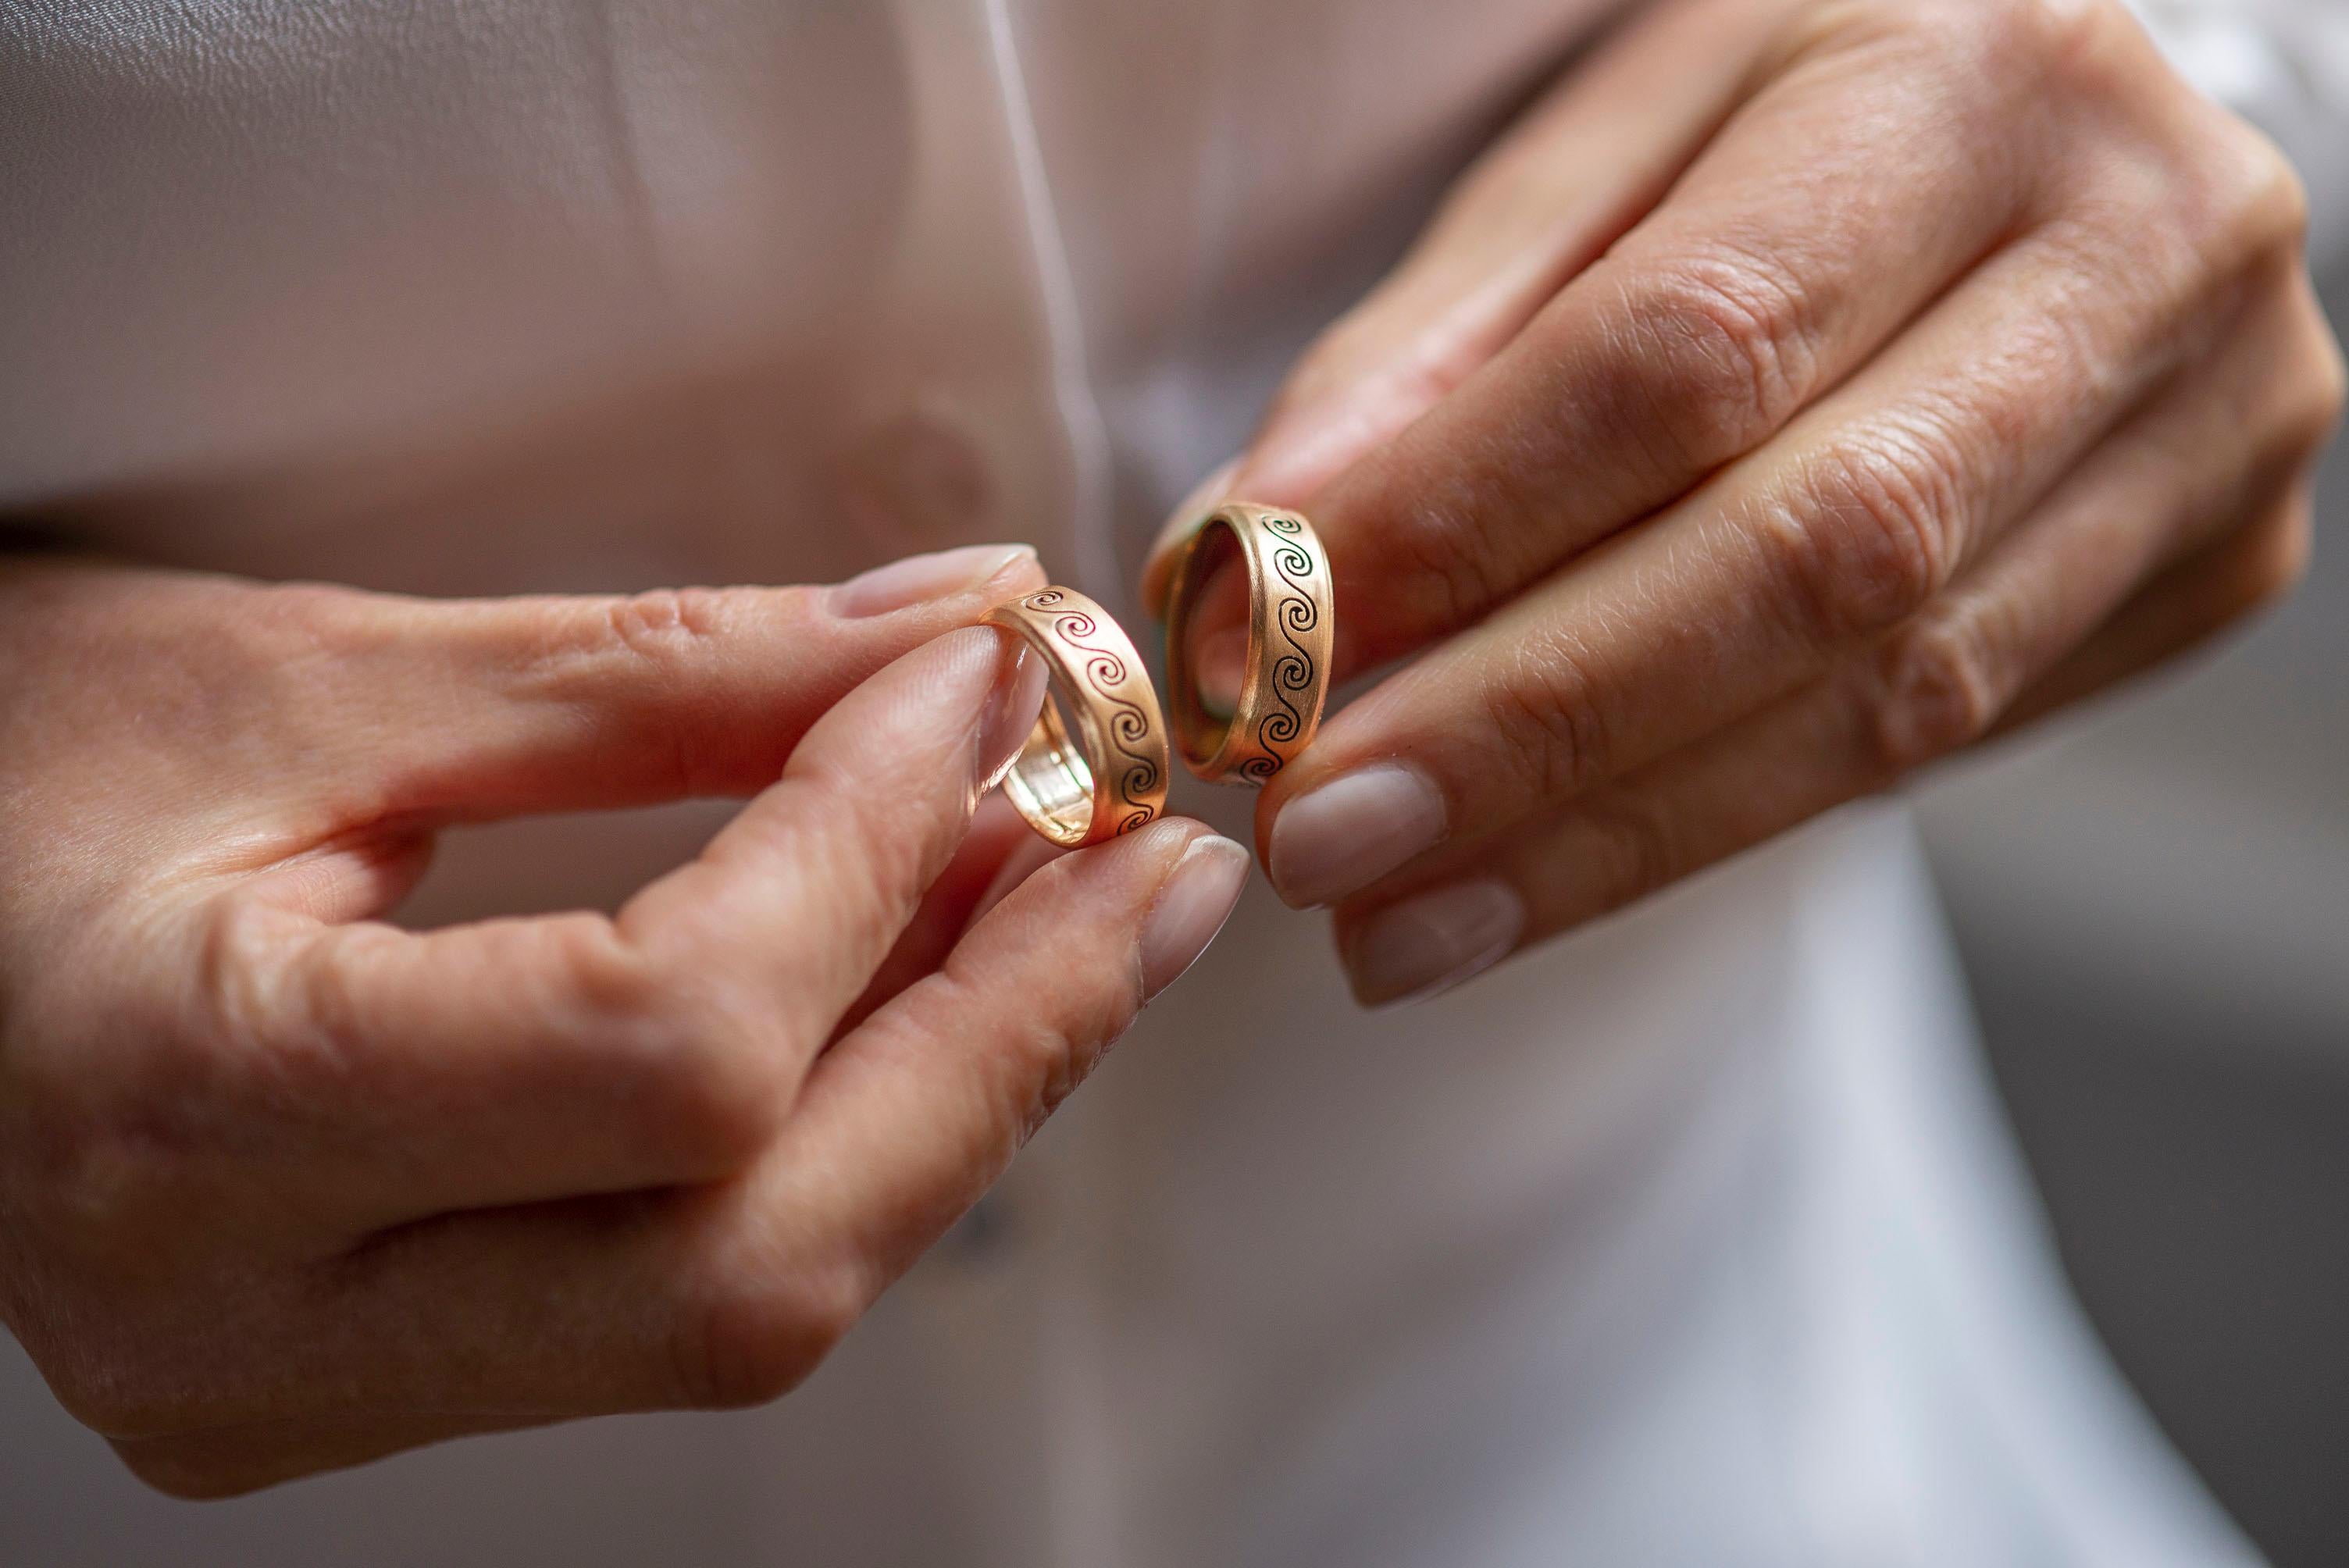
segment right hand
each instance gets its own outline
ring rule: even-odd
[[[0,1311],[63,1401],[152,1484],[182,1495],[222,1495],[455,1435],[626,1409],[742,1405],[784,1392],[975,1199],[1149,997],[1197,956],[1237,895],[1246,851],[1180,820],[1054,861],[988,909],[988,885],[1028,870],[1037,843],[1008,812],[969,833],[976,794],[1026,734],[1042,690],[1034,662],[976,618],[1042,582],[1030,554],[942,556],[863,586],[443,603],[57,562],[0,564]],[[436,827],[456,820],[758,792],[702,854],[621,908],[409,933],[380,921],[420,874]]]

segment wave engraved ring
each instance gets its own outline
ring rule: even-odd
[[[983,621],[1019,635],[1046,663],[1050,684],[1034,728],[1002,778],[1005,793],[1030,825],[1052,842],[1069,848],[1083,847],[1135,830],[1162,815],[1168,784],[1169,751],[1164,720],[1144,664],[1118,624],[1090,597],[1054,585],[994,607]]]
[[[1330,573],[1326,554],[1309,524],[1295,511],[1236,502],[1218,507],[1187,537],[1174,564],[1166,609],[1168,685],[1175,738],[1186,765],[1201,778],[1263,785],[1287,765],[1312,739],[1327,699],[1334,629]],[[1246,672],[1229,717],[1211,713],[1201,699],[1187,624],[1210,580],[1228,564],[1235,551],[1244,564],[1248,586]]]

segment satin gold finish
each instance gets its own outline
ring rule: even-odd
[[[1173,567],[1166,616],[1168,685],[1175,738],[1187,768],[1202,779],[1263,785],[1309,744],[1319,721],[1328,693],[1333,634],[1331,582],[1327,557],[1309,523],[1295,511],[1228,502],[1206,518],[1185,542]],[[1235,710],[1227,719],[1211,714],[1202,703],[1190,657],[1187,624],[1213,560],[1207,546],[1219,530],[1235,539],[1247,576],[1248,616],[1246,672]]]
[[[1055,585],[995,607],[984,621],[1019,634],[1045,661],[1050,677],[1048,695],[1033,731],[1002,779],[1006,794],[1030,826],[1056,844],[1077,849],[1134,830],[1162,815],[1167,789],[1169,756],[1164,719],[1142,660],[1118,624],[1087,596]]]

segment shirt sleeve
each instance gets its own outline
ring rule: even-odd
[[[2311,195],[2311,266],[2320,276],[2339,273],[2349,261],[2349,0],[2129,0],[2175,67],[2195,85],[2257,125],[2276,141],[2300,170]]]

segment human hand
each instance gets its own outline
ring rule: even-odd
[[[1340,714],[1262,795],[1257,833],[1274,886],[1294,905],[1330,904],[1356,994],[1373,1004],[1435,988],[2182,648],[2287,587],[2307,550],[2309,466],[2343,405],[2342,366],[2300,263],[2302,193],[2270,145],[2175,77],[2115,0],[1671,0],[1599,50],[1466,177],[1408,259],[1304,357],[1245,457],[1177,515],[1178,530],[1217,493],[1308,511],[1333,562],[1340,676],[1410,661]],[[1196,645],[1210,669],[1233,666],[1235,585],[1208,586]],[[1164,546],[1144,587],[1164,604]]]
[[[450,1436],[615,1410],[761,1401],[789,1388],[982,1190],[1129,1021],[1213,936],[1247,872],[1241,849],[1179,820],[1052,862],[987,908],[1042,843],[1004,810],[965,839],[977,795],[1026,735],[1043,689],[1038,662],[976,620],[994,603],[1042,583],[1031,554],[1000,547],[918,559],[842,587],[441,603],[57,562],[0,566],[0,1310],[64,1403],[151,1483],[182,1495],[223,1494]],[[378,921],[420,874],[436,828],[460,820],[758,792],[698,860],[648,886],[620,909],[407,933]]]

